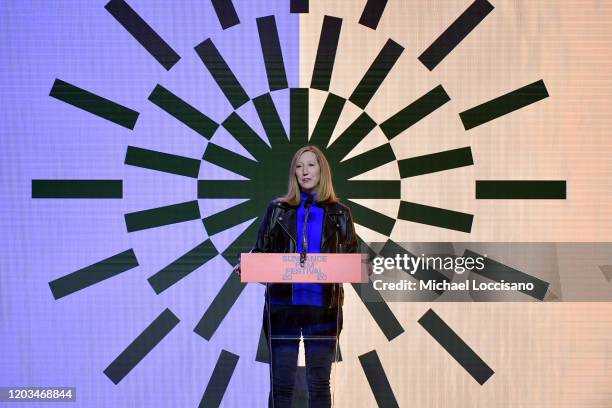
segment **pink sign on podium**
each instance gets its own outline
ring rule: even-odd
[[[368,283],[368,271],[367,254],[353,254],[333,253],[307,254],[304,264],[300,266],[300,253],[241,253],[241,282],[293,283]]]

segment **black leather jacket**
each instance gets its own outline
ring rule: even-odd
[[[295,253],[297,246],[297,208],[274,200],[269,204],[263,219],[260,225],[256,245],[251,252],[262,252]],[[324,211],[321,242],[320,249],[322,253],[357,253],[358,245],[351,214],[349,208],[337,201],[336,203],[319,203]],[[331,308],[342,306],[344,294],[342,284],[323,284],[323,306]],[[287,301],[291,300],[292,292],[292,284],[270,284],[266,295],[276,299]]]

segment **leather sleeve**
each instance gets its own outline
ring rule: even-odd
[[[259,227],[257,239],[254,247],[249,252],[270,252],[270,240],[269,236],[270,226],[270,221],[274,207],[274,201],[268,205],[268,206]],[[240,253],[237,260],[236,267],[240,264]]]
[[[346,212],[347,216],[346,235],[346,253],[358,253],[358,244],[357,235],[355,231],[352,215],[349,209],[347,207]]]
[[[270,231],[272,214],[274,210],[275,204],[273,201],[268,206],[259,227],[257,239],[254,247],[250,252],[270,252],[270,237],[269,233]]]

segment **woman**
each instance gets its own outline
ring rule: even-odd
[[[342,328],[343,289],[341,284],[267,284],[263,323],[270,350],[271,361],[270,365],[271,387],[269,402],[270,407],[279,408],[290,407],[297,365],[300,334],[304,339],[306,370],[310,408],[331,406],[330,383],[331,366],[337,355],[337,338]],[[296,152],[291,162],[287,194],[273,201],[269,204],[259,229],[257,242],[252,252],[302,253],[302,259],[306,253],[352,253],[357,251],[357,241],[350,211],[347,207],[339,203],[333,188],[330,166],[322,152],[315,146],[304,146]]]

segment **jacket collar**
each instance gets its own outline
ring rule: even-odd
[[[340,220],[336,217],[343,215],[344,210],[337,204],[333,203],[324,207],[324,213],[322,233],[321,248],[325,248],[326,244],[330,238],[339,231],[340,227]]]
[[[324,212],[323,217],[323,221],[321,241],[321,249],[325,248],[325,245],[330,238],[335,234],[338,229],[338,220],[335,219],[335,216],[342,216],[345,210],[340,206],[335,203],[318,203],[322,208]],[[297,248],[297,206],[291,206],[284,203],[278,202],[276,207],[280,207],[281,211],[277,217],[277,221],[289,235]]]
[[[311,198],[316,201],[313,202],[314,205],[319,205],[319,204],[316,200],[317,195],[316,192],[314,194],[310,194],[303,192],[301,192],[301,199],[302,201],[306,201],[309,197],[313,197]]]
[[[297,207],[287,205],[283,203],[276,204],[281,208],[281,212],[277,218],[277,221],[290,236],[297,248],[296,232],[297,228],[296,216],[297,212]]]

